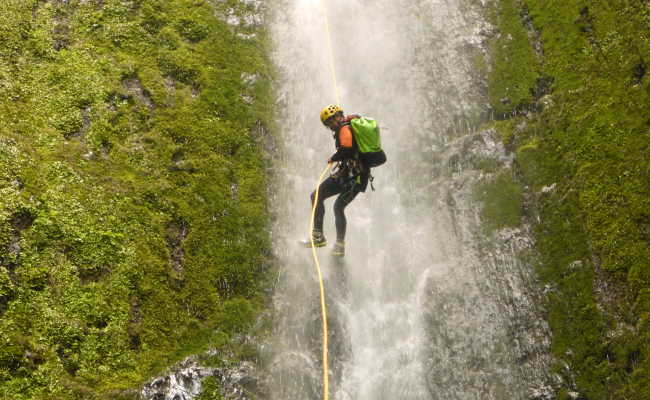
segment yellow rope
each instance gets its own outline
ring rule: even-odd
[[[329,384],[328,361],[328,338],[327,315],[327,311],[325,299],[325,292],[320,264],[317,254],[312,232],[313,232],[316,207],[318,203],[320,183],[322,182],[324,176],[331,169],[331,164],[328,164],[321,174],[319,178],[318,184],[315,192],[314,201],[312,208],[310,228],[310,238],[313,257],[315,261],[320,287],[320,295],[323,333],[322,343],[323,363],[323,399],[328,400],[329,396]]]
[[[320,1],[321,10],[324,16],[325,23],[327,36],[327,41],[329,52],[330,68],[332,77],[332,81],[334,86],[336,101],[338,106],[341,106],[341,102],[339,90],[337,82],[337,78],[336,71],[334,54],[329,20],[328,14],[323,0]]]
[[[320,264],[317,254],[313,236],[312,234],[313,230],[316,208],[319,198],[319,191],[320,185],[324,177],[330,169],[332,165],[330,162],[320,175],[313,202],[310,227],[310,237],[313,257],[316,265],[320,288],[320,295],[323,333],[322,342],[323,383],[323,400],[329,400],[329,378],[328,355],[328,338],[327,311],[325,297],[325,291]],[[327,41],[329,53],[330,69],[337,105],[341,106],[340,95],[337,80],[334,54],[329,20],[327,11],[323,0],[319,1],[324,18],[326,30]]]

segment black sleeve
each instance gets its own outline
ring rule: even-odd
[[[348,159],[354,158],[355,152],[355,151],[354,147],[341,147],[330,157],[331,161],[342,161]]]

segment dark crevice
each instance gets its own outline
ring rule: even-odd
[[[147,89],[143,87],[139,79],[134,77],[130,77],[122,80],[122,84],[124,89],[130,94],[126,96],[127,98],[134,97],[139,103],[144,104],[147,108],[151,109],[155,107],[155,105],[153,101],[150,93]]]
[[[76,376],[76,374],[79,368],[78,364],[73,360],[72,353],[69,349],[62,345],[59,345],[56,351],[58,357],[64,369],[68,374],[72,376]]]
[[[634,66],[633,71],[633,84],[640,84],[642,81],[646,73],[647,69],[647,67],[644,60],[640,59],[638,63]]]
[[[176,172],[180,172],[195,173],[199,171],[195,166],[193,162],[185,159],[185,150],[181,148],[177,150],[172,154],[170,167],[168,167],[169,171]]]
[[[586,6],[580,10],[580,17],[574,22],[578,27],[582,33],[586,35],[590,44],[595,47],[598,52],[602,55],[602,52],[598,43],[594,30],[594,26],[593,17],[591,16],[589,8]]]
[[[142,320],[142,315],[140,299],[136,296],[132,296],[129,301],[130,305],[129,312],[129,324],[127,330],[129,337],[129,347],[133,350],[137,350],[141,348],[141,339],[140,332]]]
[[[630,352],[627,357],[627,364],[625,369],[628,374],[632,373],[636,368],[638,364],[639,360],[641,356],[641,352],[637,349]]]
[[[641,235],[641,239],[650,247],[650,216],[643,213],[640,217],[636,218],[636,224],[638,227]]]
[[[531,95],[533,98],[533,102],[517,104],[512,111],[499,113],[495,113],[493,109],[489,109],[486,113],[491,119],[499,121],[507,120],[513,118],[523,115],[527,115],[540,112],[543,108],[543,104],[542,98],[552,92],[552,86],[554,82],[554,77],[537,77],[535,86],[530,89]],[[501,99],[501,103],[505,105],[510,104],[510,99],[506,98]]]
[[[13,272],[19,264],[19,260],[22,249],[20,243],[23,232],[31,227],[36,218],[36,217],[30,210],[24,209],[20,209],[13,214],[9,222],[11,227],[10,239],[7,245],[5,255],[0,257],[0,261],[8,267],[10,277],[14,278]]]
[[[88,271],[79,271],[79,277],[81,285],[85,286],[88,285],[99,282],[107,278],[111,275],[111,271],[108,267],[103,267],[96,271],[92,271],[94,272]]]
[[[544,96],[551,93],[552,89],[552,85],[555,79],[551,77],[538,77],[536,81],[535,87],[531,89],[531,93],[533,97],[536,102],[540,100]]]
[[[108,325],[108,321],[104,318],[102,318],[95,321],[94,321],[90,324],[88,324],[94,328],[101,329],[102,329],[106,328]]]
[[[576,24],[581,32],[591,35],[593,32],[593,21],[589,11],[589,8],[586,6],[580,10],[580,17],[576,20]]]
[[[65,20],[57,21],[53,29],[52,35],[53,37],[53,47],[56,51],[60,51],[67,48],[70,44],[69,33],[69,26]]]
[[[167,243],[170,250],[170,262],[172,269],[174,272],[174,279],[180,283],[184,278],[184,254],[183,243],[189,232],[189,225],[183,218],[178,218],[168,224],[167,231]]]
[[[183,149],[176,149],[172,155],[171,160],[173,163],[177,163],[183,160],[183,159],[185,155],[185,150]]]
[[[72,13],[65,9],[70,7],[68,2],[60,2],[63,4],[57,7],[53,19],[52,37],[53,43],[53,47],[56,51],[60,51],[69,47],[72,42],[71,36],[70,19]]]
[[[603,356],[603,360],[609,362],[609,363],[613,363],[616,362],[616,353],[610,349],[608,348],[604,350]]]
[[[541,38],[539,31],[534,27],[533,21],[531,16],[527,5],[523,4],[521,9],[520,18],[521,16],[522,23],[526,30],[529,39],[537,56],[541,58],[544,54]]]
[[[12,227],[15,231],[20,232],[24,231],[30,228],[37,217],[29,210],[21,209],[15,213],[12,217],[11,222]]]
[[[82,125],[78,135],[81,137],[85,136],[85,135],[88,131],[91,125],[91,120],[90,115],[91,107],[87,107],[81,110],[82,118]]]

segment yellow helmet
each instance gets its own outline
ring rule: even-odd
[[[320,118],[322,123],[323,123],[330,118],[339,112],[343,112],[342,108],[340,106],[336,105],[330,105],[326,107],[320,112]]]

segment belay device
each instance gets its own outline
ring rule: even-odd
[[[385,154],[381,147],[380,130],[376,120],[365,117],[351,119],[351,124],[353,134],[359,150],[359,158],[367,167],[371,168],[379,166],[385,163],[387,159]]]

